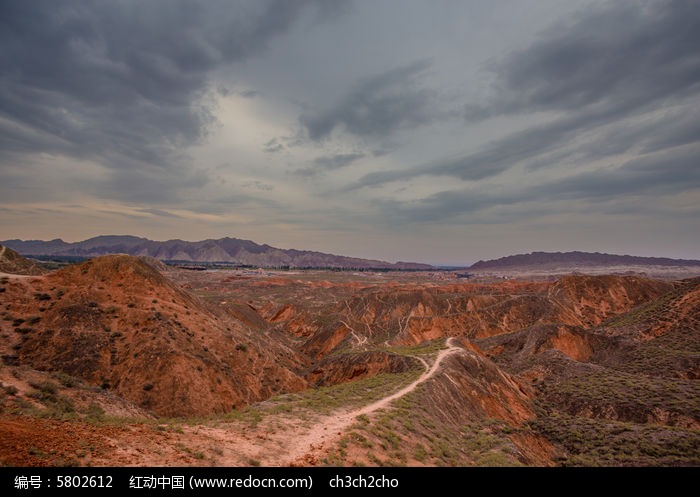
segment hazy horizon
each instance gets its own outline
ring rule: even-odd
[[[537,0],[517,2],[322,1],[318,0],[101,2],[67,1],[5,2],[0,7],[0,68],[0,239],[79,241],[100,235],[122,233],[154,240],[239,238],[273,246],[380,260],[460,265],[522,253],[578,251],[700,260],[700,10],[693,1],[657,1]]]
[[[580,251],[572,250],[568,251],[546,250],[533,250],[528,252],[504,254],[505,255],[464,262],[460,261],[461,262],[418,260],[384,259],[370,256],[360,256],[355,254],[339,253],[333,253],[333,255],[351,257],[355,257],[373,260],[381,260],[392,263],[403,262],[408,262],[429,264],[438,267],[468,267],[482,260],[491,260],[509,256],[522,255],[527,255],[533,253],[557,253],[570,252],[597,253],[605,255],[635,256],[644,257],[656,257],[663,258],[666,256],[615,253],[611,253],[596,251]],[[46,242],[58,240],[68,243],[82,242],[90,239],[102,237],[132,237],[134,236],[156,242],[182,241],[187,242],[199,242],[209,240],[219,240],[227,236],[212,238],[192,240],[181,238],[153,239],[146,236],[140,237],[135,235],[123,234],[102,234],[84,239],[71,240],[60,237],[56,237],[49,239],[25,239],[20,241],[41,241]],[[275,248],[284,250],[293,249],[304,251],[305,250],[317,252],[324,252],[313,248],[276,246],[253,240],[242,239],[247,241],[251,241],[260,245],[269,245]],[[675,259],[698,260],[690,258],[672,258]],[[228,238],[238,238],[233,236],[228,236]],[[6,238],[7,242],[13,238]]]

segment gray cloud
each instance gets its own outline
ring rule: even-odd
[[[521,250],[577,248],[641,250],[697,259],[700,125],[700,9],[690,0],[588,0],[520,2],[400,2],[345,2],[318,0],[66,0],[0,1],[0,228],[10,237],[89,237],[111,226],[155,239],[241,236],[276,245],[386,258],[458,262]]]
[[[554,124],[530,128],[497,141],[479,152],[436,161],[407,169],[374,172],[366,175],[353,184],[348,186],[348,190],[377,185],[393,181],[410,179],[421,175],[450,176],[466,180],[481,180],[496,176],[511,168],[516,163],[541,156],[544,152],[551,152],[550,147],[561,145],[579,129],[577,118],[570,122],[558,122]]]
[[[154,215],[155,216],[181,219],[182,217],[173,213],[159,209],[148,208],[146,209],[137,209],[137,212],[140,212]]]
[[[206,171],[187,169],[173,172],[166,168],[137,170],[121,169],[111,169],[106,177],[101,179],[75,178],[75,185],[85,191],[93,193],[96,197],[117,200],[123,200],[140,204],[158,203],[163,204],[175,204],[179,199],[174,197],[174,193],[183,190],[203,188],[210,180]]]
[[[314,158],[313,166],[295,170],[294,174],[304,177],[309,177],[318,175],[322,173],[339,169],[346,167],[358,160],[366,156],[364,153],[348,153],[344,154],[336,154]]]
[[[644,152],[658,151],[700,141],[700,57],[700,12],[693,1],[664,2],[656,1],[641,6],[635,2],[613,2],[601,9],[589,11],[544,33],[536,43],[489,66],[494,78],[494,96],[484,103],[467,105],[467,122],[478,122],[491,117],[548,111],[566,114],[545,124],[531,127],[493,142],[480,151],[404,169],[369,173],[347,188],[351,190],[424,175],[448,176],[475,181],[497,176],[519,164],[532,168],[559,167],[565,160],[575,157],[579,163],[633,150]],[[576,147],[573,142],[584,133],[595,134],[587,147]],[[649,115],[672,106],[681,108],[658,118]]]
[[[510,212],[507,217],[498,212],[497,217],[503,220],[512,220],[554,211],[547,205],[553,202],[579,201],[598,209],[601,203],[615,205],[624,199],[685,192],[700,189],[700,169],[697,165],[697,158],[700,153],[700,147],[696,145],[675,150],[671,153],[653,154],[632,159],[617,167],[583,172],[540,184],[501,189],[494,191],[487,188],[472,188],[439,192],[422,199],[409,202],[379,201],[383,212],[398,219],[424,222],[445,221],[457,216],[470,215],[495,207],[528,206]]]
[[[281,143],[278,138],[273,138],[267,142],[263,146],[263,151],[267,153],[273,153],[278,152],[284,150],[285,146]]]
[[[700,50],[700,23],[697,3],[691,0],[645,2],[617,1],[575,17],[571,22],[562,23],[546,32],[530,47],[515,52],[490,67],[496,77],[494,98],[484,106],[471,106],[467,115],[472,118],[531,111],[554,110],[577,111],[582,108],[606,107],[608,115],[616,109],[625,114],[629,108],[672,99],[678,100],[690,94],[697,94],[700,80],[700,63],[696,55]]]
[[[595,201],[601,199],[614,199],[621,196],[657,193],[682,192],[700,187],[700,168],[698,168],[697,159],[700,150],[699,146],[689,146],[672,152],[639,157],[628,161],[618,168],[607,170],[597,170],[585,172],[532,189],[533,196],[549,196],[553,198],[575,198]]]
[[[432,91],[420,87],[419,80],[432,63],[424,59],[412,64],[396,68],[364,80],[355,86],[352,91],[328,109],[303,114],[299,119],[311,140],[318,141],[328,137],[336,128],[341,127],[348,133],[362,137],[385,137],[400,129],[416,127],[429,123],[438,116],[434,103],[436,95]]]
[[[314,160],[314,164],[320,168],[326,170],[332,170],[341,168],[349,165],[365,156],[363,153],[350,153],[346,154],[337,154],[329,156],[325,156],[319,157]]]
[[[243,60],[264,50],[271,41],[289,29],[310,1],[275,0],[240,2],[177,0],[104,2],[68,0],[57,2],[39,0],[35,2],[1,2],[0,9],[1,28],[0,33],[2,80],[0,87],[0,151],[5,160],[12,160],[7,154],[29,154],[42,152],[95,161],[116,172],[110,181],[112,186],[137,187],[144,178],[157,184],[156,177],[167,174],[185,174],[187,165],[182,149],[203,141],[214,123],[212,104],[207,98],[210,73],[224,64]],[[113,191],[113,195],[125,192],[126,198],[134,197],[129,188]],[[160,182],[160,191],[174,182]]]
[[[250,90],[245,90],[238,92],[239,95],[245,98],[254,98],[259,95],[259,92],[255,90],[252,90],[248,89]]]
[[[260,191],[270,191],[274,190],[274,186],[270,184],[260,181],[256,180],[254,181],[249,181],[241,183],[240,182],[240,186],[244,188],[248,188]]]
[[[269,209],[278,209],[284,211],[285,207],[275,200],[268,198],[263,198],[243,193],[234,193],[236,194],[220,195],[207,199],[206,202],[199,201],[195,202],[188,206],[188,210],[195,213],[204,214],[222,215],[231,212],[232,210],[241,211],[249,210],[256,213],[260,216],[261,220],[264,218],[263,212],[267,213]]]

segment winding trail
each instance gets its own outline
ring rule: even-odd
[[[440,350],[431,364],[422,357],[414,356],[423,364],[425,371],[415,380],[401,389],[365,406],[327,415],[318,415],[311,418],[292,416],[272,416],[263,423],[250,427],[236,422],[232,425],[182,425],[180,434],[167,431],[157,431],[157,437],[149,439],[150,430],[137,425],[130,431],[128,436],[115,436],[110,441],[110,456],[106,459],[94,459],[98,465],[120,465],[167,466],[176,461],[180,465],[196,465],[206,461],[225,467],[248,466],[284,467],[316,465],[355,422],[358,416],[367,415],[389,406],[391,402],[410,393],[419,385],[436,375],[445,358],[463,349],[457,345],[455,338],[448,338],[446,342],[447,348]],[[133,436],[141,437],[142,443],[150,444],[150,450],[144,450],[134,446]],[[194,453],[215,454],[211,461],[191,458]],[[183,446],[188,449],[183,455]]]
[[[422,358],[415,356],[426,367],[426,371],[417,379],[398,391],[372,403],[348,412],[322,419],[313,426],[309,432],[293,439],[290,445],[286,447],[286,456],[283,460],[275,462],[269,460],[268,465],[289,466],[303,462],[307,458],[321,452],[342,435],[345,430],[354,423],[358,416],[369,414],[380,409],[388,407],[391,402],[404,396],[411,392],[419,385],[434,376],[444,359],[448,356],[462,349],[453,343],[453,338],[449,337],[446,342],[447,348],[439,352],[432,366],[428,367],[428,363]]]

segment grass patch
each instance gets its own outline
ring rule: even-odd
[[[280,395],[264,402],[249,406],[243,409],[227,413],[223,418],[247,422],[255,427],[267,415],[284,413],[295,414],[311,411],[315,413],[327,415],[339,408],[361,406],[380,399],[401,388],[415,379],[420,375],[420,371],[411,371],[402,373],[392,374],[387,373],[347,383],[317,388],[311,388],[299,393]]]
[[[442,350],[447,348],[446,339],[438,339],[436,340],[427,341],[415,346],[401,346],[391,347],[385,350],[401,355],[414,356],[434,355],[438,353]]]
[[[532,430],[544,436],[564,450],[564,454],[558,462],[565,466],[700,466],[700,431],[675,427],[639,424],[605,420],[597,420],[567,415],[541,417],[531,422]]]
[[[629,373],[638,373],[655,376],[674,378],[682,376],[695,369],[700,362],[700,330],[682,329],[674,329],[654,339],[635,344],[630,350],[626,351],[622,359],[610,367]]]
[[[391,408],[380,411],[371,416],[360,416],[353,426],[353,430],[342,439],[327,459],[337,465],[348,465],[352,463],[380,466],[408,466],[420,464],[430,466],[470,466],[474,465],[497,466],[511,466],[522,465],[516,456],[517,451],[509,435],[519,431],[501,420],[493,419],[484,419],[462,426],[438,420],[423,403],[420,388],[392,404]],[[366,454],[365,460],[357,461],[356,456],[350,461],[343,457],[343,453]],[[357,450],[351,452],[353,445]]]
[[[680,414],[696,419],[700,419],[700,384],[694,381],[654,377],[611,370],[604,370],[581,375],[560,381],[547,380],[539,384],[541,405],[549,413],[560,411],[573,415],[584,411],[591,412],[590,417],[612,417],[608,414],[612,408],[617,419],[645,423],[654,412],[663,411]]]
[[[679,287],[663,295],[657,299],[637,307],[626,313],[607,322],[605,325],[614,328],[639,324],[655,317],[655,314],[669,308],[670,303],[682,296],[685,290],[684,287]]]

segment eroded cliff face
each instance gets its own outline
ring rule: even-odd
[[[337,384],[369,377],[384,373],[402,373],[413,370],[418,370],[423,367],[417,359],[410,357],[382,351],[366,351],[368,352],[351,353],[328,356],[314,365],[312,369],[305,377],[311,386],[324,386]]]
[[[590,328],[646,302],[652,301],[671,289],[671,284],[632,276],[596,276],[574,275],[552,282],[507,282],[491,285],[449,285],[419,288],[402,286],[366,288],[356,294],[349,293],[326,307],[322,318],[305,308],[303,304],[289,304],[266,311],[266,320],[293,336],[305,338],[304,351],[313,357],[320,358],[336,349],[349,348],[361,349],[380,344],[397,345],[415,345],[431,340],[452,336],[483,338],[513,332],[540,325],[555,325],[560,327],[559,335],[550,337],[553,347],[568,351],[579,359],[592,353],[584,338],[566,329]]]

